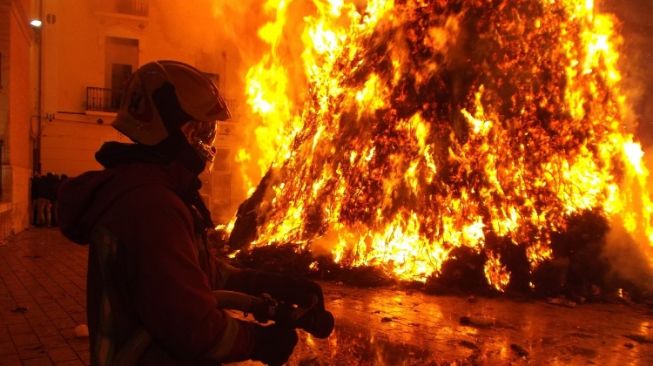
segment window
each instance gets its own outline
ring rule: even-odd
[[[107,37],[105,44],[105,88],[110,89],[110,96],[108,97],[111,109],[117,109],[122,96],[122,92],[126,85],[133,71],[137,69],[138,65],[139,49],[139,40],[133,39],[114,37]]]
[[[148,15],[149,5],[147,0],[116,0],[116,8],[117,12],[124,14],[135,15],[140,16],[144,16]]]
[[[111,14],[117,14],[143,17],[147,17],[149,13],[149,0],[96,0],[96,9],[101,12],[105,12]]]

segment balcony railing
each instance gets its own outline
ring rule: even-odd
[[[113,112],[117,112],[120,106],[123,91],[122,90],[94,87],[87,87],[86,94],[86,111]]]
[[[100,12],[112,14],[119,14],[143,17],[147,17],[149,13],[149,0],[99,0],[97,3],[97,10]]]

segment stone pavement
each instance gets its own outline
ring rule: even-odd
[[[40,366],[51,365],[66,366],[89,365],[88,339],[75,337],[74,327],[86,322],[85,305],[86,247],[73,245],[59,234],[56,229],[30,229],[0,244],[0,366]]]

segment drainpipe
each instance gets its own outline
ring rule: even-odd
[[[41,150],[42,130],[43,108],[43,38],[44,28],[46,23],[43,17],[43,0],[39,0],[39,18],[42,22],[42,26],[37,31],[38,62],[37,79],[37,133],[34,151],[35,156],[33,169],[37,172],[41,174]]]

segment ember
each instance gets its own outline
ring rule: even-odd
[[[604,242],[606,229],[599,230],[600,238],[569,243],[567,239],[594,233],[574,234],[580,217],[627,230],[633,246],[641,246],[649,270],[653,261],[653,212],[642,148],[626,127],[626,100],[620,88],[619,53],[620,40],[613,16],[596,11],[593,0],[519,0],[467,1],[371,0],[352,3],[334,0],[313,0],[314,8],[300,25],[288,23],[292,1],[266,1],[265,8],[275,18],[258,31],[271,50],[247,72],[248,103],[261,122],[256,132],[259,153],[259,176],[248,176],[247,182],[268,174],[240,214],[231,241],[250,242],[254,247],[288,244],[297,252],[328,256],[342,268],[372,267],[396,279],[438,284],[467,270],[466,280],[480,275],[484,285],[501,292],[510,287],[525,289],[567,281],[556,272],[563,257],[564,274],[581,274],[577,286],[591,287],[595,282],[583,282],[587,276],[608,272],[576,267],[589,263],[602,268],[601,249],[590,246]],[[301,29],[302,65],[291,62],[280,40],[292,37],[290,30]],[[307,85],[305,97],[295,97],[301,85]],[[461,255],[468,258],[459,266]]]

